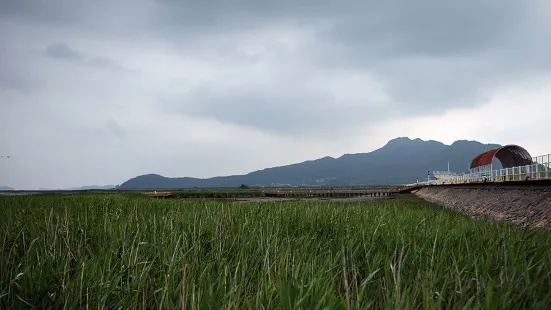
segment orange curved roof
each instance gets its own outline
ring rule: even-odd
[[[495,155],[500,149],[501,148],[497,148],[478,155],[472,161],[470,167],[471,169],[482,166],[489,165],[492,163],[493,158]]]
[[[471,169],[491,164],[494,157],[498,159],[501,163],[504,168],[509,168],[519,166],[529,165],[533,163],[531,155],[523,148],[517,145],[507,145],[502,147],[488,151],[484,153],[477,155],[472,161],[470,167]]]

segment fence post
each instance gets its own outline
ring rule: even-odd
[[[549,154],[547,154],[547,164],[545,166],[545,178],[548,179],[549,179]]]

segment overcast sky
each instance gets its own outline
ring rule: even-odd
[[[163,175],[204,177],[235,174],[322,157],[373,151],[397,136],[437,140],[448,144],[464,139],[504,144],[514,143],[524,146],[533,156],[551,152],[551,0],[378,1],[366,0],[276,0],[210,0],[94,0],[0,0],[0,155],[12,155],[12,159],[0,158],[0,184],[22,189],[118,184],[139,174],[156,173]]]

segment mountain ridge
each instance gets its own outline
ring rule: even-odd
[[[118,189],[143,189],[188,188],[236,187],[242,184],[255,187],[284,186],[345,186],[394,185],[414,182],[418,176],[420,180],[427,176],[427,171],[447,169],[447,164],[450,160],[450,169],[456,171],[464,171],[474,156],[492,148],[499,147],[499,144],[484,144],[478,141],[458,140],[449,145],[433,140],[411,139],[407,137],[397,137],[387,142],[384,146],[367,153],[344,154],[337,158],[327,156],[320,158],[287,165],[266,168],[239,175],[219,176],[208,178],[178,177],[170,178],[155,174],[147,174],[134,177],[121,184]]]

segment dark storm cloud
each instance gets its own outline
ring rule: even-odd
[[[49,56],[53,58],[80,62],[81,61],[85,61],[87,57],[81,53],[73,49],[64,43],[55,43],[47,46],[46,51]]]
[[[58,42],[48,45],[46,48],[46,52],[48,56],[55,59],[69,61],[93,67],[100,68],[104,68],[120,70],[124,70],[124,68],[114,60],[104,57],[90,56],[76,50],[72,48],[65,43]]]
[[[181,28],[191,27],[208,32],[220,32],[254,28],[262,25],[287,23],[292,25],[322,27],[319,32],[321,39],[329,39],[331,43],[345,46],[363,53],[368,52],[370,57],[377,56],[384,58],[416,54],[435,56],[463,55],[468,52],[475,52],[485,48],[492,48],[504,40],[513,31],[528,18],[532,10],[529,3],[534,1],[500,0],[491,0],[482,2],[474,0],[458,1],[421,0],[415,2],[391,0],[387,1],[361,0],[336,1],[322,0],[291,1],[293,0],[271,1],[237,0],[239,1],[157,0],[159,5],[151,14],[152,24],[166,31],[173,29],[183,36],[187,35]],[[362,60],[359,56],[349,61]]]
[[[466,56],[464,55],[498,47],[505,41],[510,32],[522,24],[529,13],[529,7],[520,1],[506,0],[474,1],[476,0],[457,1],[421,0],[408,3],[401,1],[382,1],[375,4],[366,2],[366,6],[352,15],[335,19],[335,25],[323,34],[329,39],[363,53],[366,60],[372,59],[419,56],[434,57]]]
[[[276,90],[263,87],[254,87],[244,90],[237,89],[225,90],[217,89],[215,85],[204,85],[195,89],[182,100],[171,101],[169,104],[171,111],[176,111],[190,116],[217,120],[237,125],[246,126],[272,133],[288,135],[315,135],[326,134],[337,135],[346,130],[354,129],[354,125],[375,121],[381,118],[387,118],[393,112],[378,106],[347,106],[339,105],[334,95],[328,92],[320,91],[305,92],[299,89],[283,89]],[[346,126],[341,125],[348,122]]]
[[[327,43],[328,47],[335,44],[351,50],[369,54],[362,57],[354,57],[348,61],[364,61],[375,56],[386,58],[418,54],[428,56],[443,56],[458,55],[498,47],[508,39],[521,26],[527,22],[534,10],[534,5],[542,2],[534,0],[523,1],[513,0],[490,0],[482,2],[474,0],[456,1],[421,0],[413,2],[397,0],[382,1],[368,0],[347,0],[343,1],[315,0],[295,1],[291,0],[271,1],[239,0],[234,1],[168,0],[109,1],[101,0],[91,3],[87,1],[59,0],[40,2],[25,0],[5,0],[0,5],[0,14],[48,21],[54,23],[69,23],[76,26],[95,24],[98,28],[103,25],[105,31],[113,31],[111,18],[126,21],[125,26],[139,32],[155,34],[159,36],[190,37],[207,34],[222,34],[281,24],[311,27],[319,27],[320,39]]]
[[[309,46],[303,52],[309,56],[307,60],[331,74],[330,69],[347,68],[362,70],[375,76],[385,87],[390,99],[386,107],[403,115],[423,115],[443,113],[451,108],[476,107],[487,100],[487,96],[506,82],[531,73],[548,74],[551,51],[551,29],[542,16],[537,16],[539,10],[543,10],[541,1],[492,0],[482,2],[474,0],[456,1],[423,0],[419,1],[274,1],[270,2],[248,1],[161,1],[153,16],[154,25],[170,38],[191,38],[190,34],[182,30],[188,28],[202,34],[230,33],[264,26],[284,24],[299,27],[312,27],[315,31],[315,45]],[[338,110],[324,109],[326,100],[317,95],[289,96],[282,100],[282,94],[267,91],[260,94],[254,91],[244,90],[230,95],[211,96],[207,101],[197,97],[190,99],[195,106],[184,110],[196,115],[272,129],[280,121],[282,133],[289,123],[317,127],[317,119],[313,117],[294,121],[284,117],[283,111],[293,111],[302,116],[319,114],[303,108],[305,102],[317,101],[321,111],[329,112],[335,122],[347,126],[354,123],[354,118],[337,118]],[[283,91],[300,92],[297,85],[291,82]],[[366,101],[364,106],[356,109],[367,115],[371,102]],[[379,113],[378,121],[397,113]],[[232,106],[240,107],[234,110],[225,108]]]
[[[308,29],[314,34],[308,45],[299,39],[287,47],[299,49],[298,53],[276,54],[277,62],[269,66],[296,66],[295,70],[304,72],[300,78],[307,79],[322,75],[331,76],[335,70],[348,69],[367,74],[380,83],[389,97],[385,105],[366,99],[352,108],[346,107],[345,99],[334,98],[321,87],[306,89],[290,76],[275,87],[256,89],[255,78],[243,78],[240,87],[227,91],[227,80],[217,80],[218,86],[209,86],[208,96],[199,89],[170,100],[169,111],[178,110],[185,114],[284,133],[294,130],[321,131],[320,123],[331,122],[343,128],[367,122],[381,122],[392,116],[438,114],[457,107],[476,107],[485,101],[487,94],[518,77],[533,74],[549,74],[551,67],[551,28],[541,13],[546,1],[532,0],[445,1],[435,0],[403,1],[350,0],[346,1],[312,0],[298,1],[215,0],[211,1],[192,0],[84,1],[55,0],[43,2],[7,0],[0,4],[1,15],[28,21],[37,20],[57,25],[69,25],[108,34],[115,33],[132,38],[144,38],[185,52],[187,56],[215,62],[238,63],[251,66],[262,63],[269,57],[263,52],[248,56],[240,51],[239,35],[265,29]],[[118,67],[117,63],[107,58],[95,57],[71,47],[69,43],[56,43],[48,47],[48,55],[55,58],[103,68]],[[279,45],[275,43],[268,48],[274,53]],[[372,109],[377,109],[376,117],[372,117]],[[241,69],[231,68],[236,73]]]
[[[25,23],[36,24],[40,24],[44,23],[52,25],[63,26],[81,27],[88,22],[88,16],[96,15],[95,18],[102,19],[99,11],[88,4],[93,2],[75,0],[77,1],[63,0],[42,1],[26,0],[2,0],[0,3],[0,18],[11,18]]]

